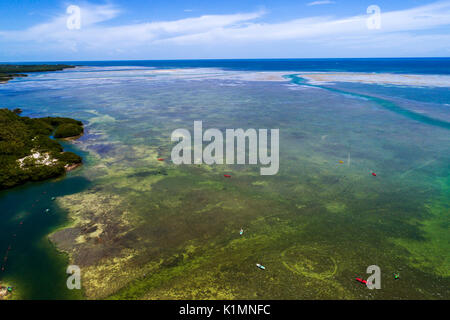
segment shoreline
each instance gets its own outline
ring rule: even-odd
[[[18,77],[28,77],[28,73],[43,72],[61,71],[65,69],[72,68],[76,67],[73,65],[57,64],[53,65],[43,64],[27,65],[5,64],[0,64],[0,84],[5,83]]]
[[[70,151],[65,151],[62,145],[58,142],[58,138],[65,139],[71,141],[78,139],[83,134],[84,130],[82,122],[71,118],[51,117],[37,118],[21,117],[19,112],[12,111],[8,109],[0,109],[0,141],[4,141],[0,157],[0,161],[2,165],[0,169],[0,188],[3,190],[12,188],[30,181],[42,181],[60,176],[69,171],[79,166],[83,161],[81,157]],[[52,137],[57,135],[57,139]]]
[[[66,172],[68,172],[72,171],[81,166],[82,166],[82,163],[78,164],[68,165],[65,166]]]

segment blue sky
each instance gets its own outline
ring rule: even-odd
[[[0,2],[0,61],[109,60],[144,59],[256,58],[399,57],[450,56],[450,0],[437,1],[429,0],[392,1],[380,0],[285,0],[269,1],[247,0],[208,1],[154,0],[63,1],[53,0],[10,0]],[[65,11],[70,4],[80,7],[80,29],[67,29],[67,20],[70,15]],[[379,28],[368,28],[367,20],[371,18],[366,9],[371,5],[377,5],[381,11]]]

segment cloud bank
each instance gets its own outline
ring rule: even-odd
[[[47,21],[24,30],[8,31],[0,31],[0,60],[26,60],[129,59],[220,58],[316,57],[397,56],[420,56],[433,55],[448,56],[450,52],[450,1],[439,1],[431,4],[397,11],[381,12],[381,29],[372,30],[366,27],[368,16],[364,11],[359,15],[338,18],[331,16],[318,16],[296,19],[275,23],[264,22],[264,17],[271,13],[264,11],[218,15],[207,15],[170,21],[158,21],[117,25],[107,25],[111,20],[124,14],[121,8],[111,4],[103,5],[85,5],[81,7],[81,30],[69,30],[66,26],[68,16],[65,12]],[[316,1],[317,4],[332,1]]]

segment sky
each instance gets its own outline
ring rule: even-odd
[[[170,0],[67,0],[9,0],[0,2],[0,62],[27,61],[135,60],[170,59],[201,59],[314,58],[405,57],[450,57],[450,0],[407,0],[403,1],[381,0],[258,0],[196,0],[192,1]]]

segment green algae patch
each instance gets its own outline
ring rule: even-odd
[[[352,295],[338,285],[340,284],[331,278],[336,274],[336,262],[332,258],[330,269],[323,272],[324,277],[317,276],[313,273],[305,275],[311,280],[299,279],[292,285],[292,270],[285,267],[296,254],[291,244],[301,238],[302,229],[291,226],[288,221],[274,217],[260,217],[245,228],[244,236],[239,236],[237,228],[234,232],[227,227],[227,232],[218,239],[225,237],[226,242],[221,241],[200,245],[199,239],[185,247],[182,261],[178,259],[177,266],[172,266],[161,263],[160,268],[145,278],[141,278],[131,283],[116,294],[109,298],[114,299],[241,299],[245,297],[261,298],[277,296],[288,296],[292,298],[306,297],[313,297],[303,294],[295,297],[295,293],[301,288],[308,293],[310,289],[320,287],[326,294],[313,290],[316,297],[331,297],[333,292],[328,286],[340,291],[343,298]],[[323,259],[326,252],[318,248],[309,247],[309,254],[303,253],[311,259]],[[256,261],[262,263],[267,267],[266,271],[258,271],[255,265]],[[322,268],[327,269],[328,265],[317,267],[316,271]],[[287,282],[290,289],[286,291]]]
[[[337,272],[338,267],[336,261],[332,256],[330,252],[323,250],[312,248],[298,246],[294,246],[287,249],[281,253],[281,260],[286,268],[294,273],[308,277],[324,280],[333,277]]]
[[[152,275],[147,279],[140,279],[135,281],[125,289],[121,290],[116,294],[110,297],[110,299],[139,299],[154,288],[160,286],[178,276],[182,275],[186,272],[191,271],[197,268],[201,264],[201,259],[197,259],[188,263],[159,271]]]
[[[260,186],[267,187],[269,185],[267,181],[256,181],[251,184],[254,186]]]
[[[82,267],[83,281],[83,286],[85,289],[86,296],[90,299],[102,299],[111,294],[118,291],[123,287],[130,283],[134,279],[141,276],[143,271],[134,267],[133,260],[138,253],[136,250],[128,249],[124,249],[116,253],[114,257],[104,258],[100,260],[96,264]],[[155,265],[148,265],[146,272],[151,272]]]
[[[197,184],[201,187],[205,187],[209,188],[213,190],[219,191],[224,189],[225,184],[221,182],[217,181],[202,181]]]
[[[450,277],[450,258],[448,246],[450,242],[449,224],[450,218],[450,211],[447,204],[443,203],[440,205],[427,205],[428,218],[410,222],[418,225],[423,234],[422,239],[418,240],[410,239],[406,240],[400,238],[391,240],[396,244],[406,249],[409,253],[408,262],[411,266],[419,269],[425,272],[429,272],[434,273],[442,277]]]
[[[346,209],[346,205],[343,203],[335,202],[330,203],[326,204],[326,209],[331,212],[334,213],[344,213]]]
[[[445,284],[433,274],[414,266],[410,257],[424,255],[426,263],[444,270],[448,264],[438,259],[434,260],[430,254],[442,255],[444,245],[434,251],[419,244],[428,233],[438,232],[436,222],[428,227],[424,207],[435,191],[433,171],[428,179],[418,179],[411,167],[411,158],[425,152],[435,154],[446,144],[441,131],[410,131],[406,136],[398,131],[398,119],[385,114],[379,118],[375,103],[366,104],[323,91],[321,95],[305,90],[284,95],[288,89],[260,84],[256,87],[244,85],[231,91],[219,90],[208,82],[188,90],[169,86],[165,89],[148,87],[143,90],[131,87],[138,95],[110,97],[116,92],[107,92],[101,97],[113,103],[94,114],[89,129],[95,137],[84,137],[83,145],[95,155],[95,163],[80,173],[93,181],[91,189],[56,201],[73,217],[73,224],[59,235],[59,244],[71,254],[71,262],[80,263],[88,299],[363,299],[422,298],[445,293]],[[206,117],[204,126],[222,128],[280,128],[282,143],[280,147],[280,172],[274,176],[261,176],[258,166],[226,165],[174,165],[170,159],[170,132],[176,128],[189,127],[198,116]],[[356,276],[365,278],[367,265],[378,264],[383,271],[383,290],[370,291],[353,280]],[[431,141],[427,150],[417,150],[410,140]],[[394,282],[390,275],[399,269],[403,279]],[[401,239],[407,247],[392,244],[391,239]],[[101,119],[104,112],[116,120]],[[256,267],[257,263],[266,266],[265,271]],[[371,176],[371,170],[378,172],[378,177]],[[440,170],[426,165],[425,170]],[[413,241],[419,241],[414,252]],[[251,104],[265,106],[255,109]],[[211,106],[206,113],[204,105]],[[122,110],[124,104],[131,106]]]

